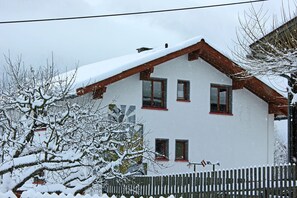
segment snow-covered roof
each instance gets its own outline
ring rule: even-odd
[[[169,54],[195,44],[199,42],[202,38],[200,35],[191,39],[185,41],[174,46],[170,46],[167,48],[160,48],[144,51],[140,53],[135,53],[127,55],[106,60],[86,65],[79,67],[77,70],[75,81],[73,87],[75,89],[83,87],[106,79],[121,73],[122,72],[130,69],[142,64]],[[69,76],[73,75],[76,71],[74,70],[68,72],[60,75],[62,76],[66,75]]]
[[[232,78],[233,86],[232,84],[233,89],[240,89],[245,88],[247,89],[269,104],[269,112],[276,115],[287,116],[287,99],[263,82],[255,77],[244,79],[239,79],[235,77],[240,73],[245,72],[245,70],[239,66],[222,53],[204,41],[202,37],[198,36],[174,46],[166,48],[159,48],[138,53],[128,55],[103,61],[87,65],[82,66],[77,69],[76,77],[73,88],[76,89],[76,95],[83,95],[92,92],[94,98],[102,98],[104,92],[105,92],[108,85],[135,74],[139,73],[144,74],[145,79],[147,74],[152,72],[155,66],[183,55],[188,55],[188,61],[196,60],[199,57],[223,73]],[[75,71],[71,71],[60,75],[63,78],[68,77],[75,73]]]

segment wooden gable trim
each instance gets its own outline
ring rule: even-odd
[[[200,50],[195,50],[197,51],[190,52],[188,55],[188,61],[193,61],[198,59],[200,54]]]
[[[264,83],[258,79],[253,77],[245,86],[248,90],[252,92],[256,95],[264,100],[269,103],[280,104],[287,105],[287,99],[282,96],[277,92],[273,89],[269,87]]]
[[[234,78],[233,80],[232,78],[232,89],[234,90],[243,89],[244,87],[247,82],[247,80],[245,79],[238,79]]]
[[[154,69],[153,67],[151,68],[150,68],[140,72],[140,80],[149,80],[152,73],[153,73]]]
[[[200,57],[204,60],[209,63],[217,69],[228,76],[234,78],[234,75],[237,75],[241,73],[244,73],[245,71],[244,69],[238,66],[234,63],[228,58],[222,54],[205,42],[201,42],[202,44],[201,48]]]
[[[103,88],[98,88],[93,91],[93,99],[99,99],[103,98],[103,94],[105,93],[107,88],[105,87],[101,87]]]
[[[269,103],[269,114],[282,115],[286,115],[288,110],[288,106],[286,105],[278,105],[271,103]]]

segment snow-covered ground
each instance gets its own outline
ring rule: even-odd
[[[58,195],[54,193],[52,194],[50,194],[46,193],[42,194],[33,190],[29,190],[29,191],[24,192],[21,197],[22,198],[67,198],[65,197],[70,198],[117,198],[116,196],[112,196],[110,197],[105,194],[101,196],[97,195],[80,195],[80,194],[75,196],[70,194],[65,195],[64,193]],[[10,191],[6,193],[1,193],[0,191],[0,197],[3,198],[17,198],[15,195],[12,191]],[[176,198],[172,195],[167,198]],[[121,196],[120,198],[126,198],[125,196]],[[166,197],[160,196],[160,198],[164,198]],[[129,198],[134,198],[134,196],[132,196]]]

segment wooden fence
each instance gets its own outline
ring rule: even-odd
[[[296,165],[280,165],[282,166],[260,167],[231,170],[221,170],[213,172],[205,172],[158,176],[139,176],[131,178],[125,182],[114,180],[110,180],[107,184],[107,193],[111,195],[120,195],[140,197],[159,196],[165,196],[174,195],[178,197],[182,196],[184,198],[190,197],[199,198],[227,198],[231,197],[242,198],[244,197],[249,198],[259,197],[260,198],[281,198],[279,197],[297,198],[297,174]]]

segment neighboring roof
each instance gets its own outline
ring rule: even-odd
[[[266,40],[270,42],[275,42],[275,37],[279,35],[283,35],[286,31],[289,31],[293,33],[290,35],[294,35],[296,34],[292,32],[296,32],[297,28],[297,17],[295,17],[290,20],[286,22],[277,28],[272,30],[272,31],[267,34],[255,42],[250,45],[250,48],[252,48],[261,42],[265,41]]]
[[[130,55],[120,57],[84,66],[78,68],[75,84],[77,95],[82,95],[87,93],[99,91],[101,94],[105,92],[106,86],[132,75],[150,70],[164,62],[168,61],[183,55],[188,55],[188,60],[191,61],[201,58],[229,77],[233,80],[233,89],[240,89],[244,87],[265,101],[269,104],[269,113],[282,116],[287,116],[287,99],[258,79],[254,77],[251,77],[243,79],[236,78],[236,74],[246,71],[237,65],[228,58],[208,44],[200,37],[196,37],[172,47],[160,49],[156,49]]]

